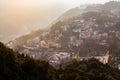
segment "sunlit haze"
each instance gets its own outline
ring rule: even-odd
[[[85,4],[106,3],[104,2],[111,1],[109,0],[0,0],[0,41],[5,42],[7,42],[19,36],[30,32],[38,29],[42,29],[48,27],[48,25],[58,18],[61,15],[66,11],[70,9],[71,8],[79,6]]]

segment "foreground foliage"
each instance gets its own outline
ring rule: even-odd
[[[97,60],[96,59],[92,59],[84,61],[79,61],[73,60],[71,61],[63,67],[60,67],[60,69],[56,69],[49,65],[49,63],[45,61],[35,60],[23,55],[21,55],[6,47],[1,43],[0,44],[0,80],[119,80],[120,78],[120,71],[116,69],[109,67],[107,64],[105,65],[101,63]]]

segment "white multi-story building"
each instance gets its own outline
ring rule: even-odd
[[[59,54],[55,54],[49,57],[49,61],[52,65],[53,63],[56,64],[61,65],[59,64],[64,63],[70,60],[72,57],[71,58],[72,53],[62,52],[57,53]]]

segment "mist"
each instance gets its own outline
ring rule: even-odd
[[[0,0],[0,41],[4,42],[5,43],[22,35],[24,35],[30,33],[31,31],[35,31],[35,30],[48,28],[49,25],[53,22],[61,15],[66,11],[70,9],[71,8],[79,6],[85,4],[106,3],[104,2],[110,1],[108,0],[98,0],[100,1],[92,0]]]

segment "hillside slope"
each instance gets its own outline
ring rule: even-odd
[[[40,59],[49,60],[49,58],[55,54],[59,54],[59,52],[64,52],[73,53],[77,56],[80,57],[85,56],[83,57],[94,56],[104,56],[108,51],[111,58],[110,57],[110,62],[114,63],[115,64],[120,64],[120,53],[119,55],[120,49],[120,9],[119,11],[120,6],[120,2],[107,2],[109,3],[95,5],[91,5],[82,10],[85,12],[79,15],[68,19],[62,20],[59,21],[52,25],[50,29],[49,30],[39,31],[39,30],[33,33],[16,39],[17,40],[12,41],[9,43],[7,45],[15,50],[33,57],[36,59]],[[72,9],[73,11],[75,10],[73,9]]]

